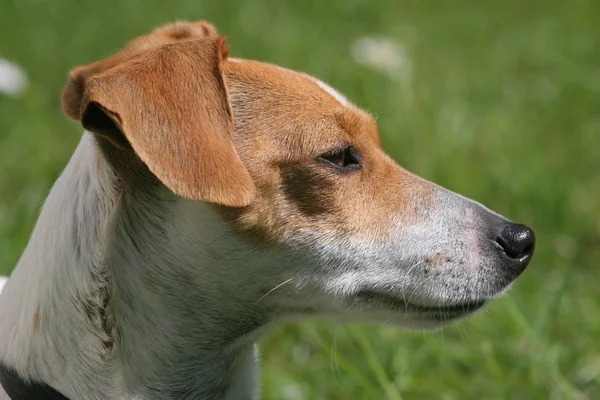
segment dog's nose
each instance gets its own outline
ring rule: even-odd
[[[525,225],[513,223],[508,223],[503,227],[495,240],[500,246],[506,255],[511,259],[517,262],[520,268],[523,269],[527,266],[533,254],[535,246],[535,236],[533,231]]]

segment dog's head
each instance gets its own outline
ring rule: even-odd
[[[244,247],[264,256],[252,258],[252,269],[234,271],[256,283],[242,289],[276,313],[311,313],[357,320],[396,322],[410,328],[434,328],[474,312],[486,302],[502,293],[527,266],[533,254],[534,234],[529,228],[509,221],[481,205],[416,176],[396,164],[381,148],[376,120],[326,84],[310,76],[265,63],[228,58],[228,46],[211,25],[203,22],[171,24],[131,43],[125,50],[110,58],[74,70],[62,96],[65,112],[112,146],[135,154],[162,184],[181,197],[207,203]]]

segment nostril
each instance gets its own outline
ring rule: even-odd
[[[532,255],[535,247],[535,236],[532,230],[526,226],[521,224],[515,224],[511,223],[504,226],[499,236],[495,240],[509,258],[519,260]]]
[[[518,254],[517,254],[513,251],[512,246],[510,246],[502,236],[498,236],[495,240],[496,242],[502,249],[507,256],[511,258],[517,258]]]
[[[534,250],[534,246],[535,242],[534,241],[530,241],[525,247],[523,250],[523,255],[532,255]]]

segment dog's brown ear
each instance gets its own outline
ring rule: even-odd
[[[228,55],[228,48],[224,38],[214,35],[201,38],[188,38],[154,46],[129,57],[121,56],[102,72],[85,76],[87,71],[75,70],[63,94],[65,112],[82,123],[87,130],[104,136],[118,146],[131,147],[155,175],[175,193],[187,198],[236,207],[248,205],[254,199],[255,185],[235,150],[232,112],[220,64]],[[95,69],[104,69],[93,65]]]
[[[69,80],[62,93],[62,104],[65,112],[71,119],[80,120],[82,100],[86,82],[88,78],[121,64],[135,55],[161,45],[179,42],[183,40],[211,37],[217,35],[217,31],[213,25],[205,21],[188,22],[184,21],[178,21],[173,23],[161,26],[155,29],[149,34],[141,36],[129,42],[124,49],[110,57],[87,65],[75,68],[71,71]]]

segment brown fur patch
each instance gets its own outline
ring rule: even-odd
[[[226,59],[229,51],[223,39],[218,38],[213,26],[202,23],[168,25],[132,42],[121,52],[105,60],[74,70],[64,93],[65,113],[79,119],[89,107],[97,107],[108,120],[96,120],[105,126],[117,126],[137,155],[130,161],[126,161],[123,174],[137,157],[167,186],[180,195],[237,208],[217,207],[241,234],[258,244],[268,246],[301,231],[331,231],[377,241],[386,241],[393,230],[418,223],[433,205],[434,186],[402,169],[382,151],[377,122],[367,113],[352,105],[341,104],[307,75],[260,62],[242,60],[236,63]],[[342,173],[317,160],[318,156],[346,145],[354,148],[360,157],[362,168],[352,173]],[[109,156],[119,157],[118,152],[108,151]],[[134,179],[134,184],[146,185],[139,179]],[[115,133],[111,140],[115,143],[119,139]]]
[[[443,254],[438,252],[425,257],[424,261],[427,265],[434,266],[441,266],[450,261],[449,257]]]
[[[316,173],[313,169],[300,165],[291,165],[281,168],[283,196],[290,202],[293,203],[302,214],[308,217],[315,217],[327,213],[334,214],[337,206],[332,194],[331,187],[334,185],[333,178],[323,174]]]
[[[369,114],[352,106],[343,106],[304,75],[263,63],[245,61],[225,64],[224,71],[232,101],[238,153],[249,170],[257,187],[257,198],[250,206],[236,211],[234,218],[230,212],[228,218],[246,234],[251,231],[254,240],[262,238],[265,243],[274,242],[281,236],[293,236],[297,229],[335,231],[345,234],[352,233],[368,240],[384,241],[399,224],[417,224],[421,215],[431,204],[432,185],[402,169],[386,156],[381,148],[376,122]],[[315,159],[320,155],[345,144],[351,145],[358,151],[363,164],[362,169],[348,174],[339,172]]]
[[[175,193],[184,197],[238,207],[249,204],[255,196],[254,183],[238,156],[233,141],[233,119],[221,66],[230,51],[223,37],[213,35],[216,31],[204,22],[196,24],[180,23],[164,27],[129,44],[126,49],[112,57],[73,71],[71,79],[64,91],[63,100],[65,111],[69,116],[80,120],[85,128],[107,139],[118,148],[133,149],[138,157],[161,182]]]
[[[80,120],[82,103],[86,81],[93,76],[122,64],[134,56],[161,45],[179,42],[183,39],[189,39],[215,36],[217,32],[213,25],[205,21],[192,22],[179,21],[172,24],[165,25],[157,28],[150,34],[141,36],[128,43],[123,50],[109,57],[85,66],[80,66],[73,69],[70,74],[70,78],[62,93],[62,103],[65,113],[70,117],[76,120]]]

